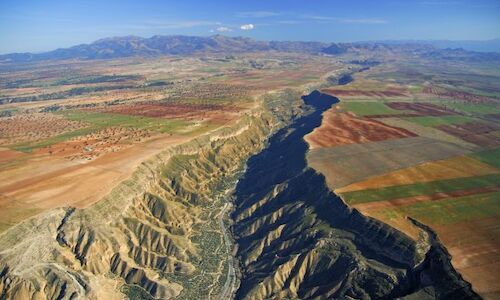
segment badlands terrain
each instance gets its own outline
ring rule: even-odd
[[[148,39],[133,37],[103,39],[91,44],[36,54],[0,55],[0,299],[480,299],[499,299],[500,287],[500,55],[438,48],[419,44],[264,42],[216,35],[211,37],[157,36]]]

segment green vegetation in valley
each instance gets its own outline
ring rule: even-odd
[[[479,120],[471,117],[456,115],[451,115],[447,116],[430,116],[412,117],[408,117],[404,120],[410,121],[417,124],[428,127],[434,127],[444,125],[461,124],[471,122],[477,122]]]
[[[125,294],[130,300],[151,300],[155,299],[145,290],[139,286],[135,285],[125,285],[121,288],[121,292]]]
[[[492,149],[475,153],[470,155],[472,157],[483,162],[498,168],[500,168],[500,148],[495,148],[497,149]]]
[[[415,204],[383,210],[388,220],[394,215],[407,215],[422,221],[427,224],[433,224],[444,225],[467,221],[500,215],[500,192],[494,192],[460,197],[437,201],[420,202]]]
[[[478,188],[494,187],[500,185],[500,174],[492,174],[490,175],[449,179],[429,182],[409,184],[388,187],[377,189],[371,189],[349,192],[342,194],[344,200],[350,204],[355,204],[380,201],[394,199],[410,197],[422,195],[429,195],[442,192],[448,192]]]
[[[357,115],[360,116],[378,115],[393,114],[395,115],[404,113],[402,111],[396,110],[391,108],[380,102],[342,102],[342,106],[343,106],[345,110],[352,112]]]

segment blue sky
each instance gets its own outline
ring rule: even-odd
[[[88,43],[103,37],[130,35],[148,37],[158,34],[212,35],[218,33],[233,36],[244,36],[267,40],[305,40],[346,42],[351,41],[401,39],[430,39],[475,40],[500,38],[500,0],[340,0],[310,0],[294,1],[263,0],[201,1],[181,0],[177,1],[145,0],[140,1],[118,0],[106,1],[84,0],[46,1],[22,0],[0,0],[0,53],[50,50],[82,43]]]

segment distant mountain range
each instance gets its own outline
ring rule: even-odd
[[[197,53],[234,53],[264,51],[298,52],[315,53],[319,53],[324,50],[328,53],[340,53],[345,52],[344,48],[338,45],[330,43],[312,42],[292,42],[270,41],[258,41],[253,39],[241,37],[229,37],[220,35],[216,35],[208,37],[175,35],[173,36],[154,36],[150,38],[145,38],[134,36],[116,37],[101,39],[89,44],[83,44],[67,48],[62,48],[47,52],[41,53],[17,53],[0,55],[0,61],[17,61],[15,62],[46,60],[79,58],[82,59],[98,59],[137,56],[180,55],[187,55]]]
[[[390,44],[411,44],[409,43],[424,45],[430,45],[437,48],[444,49],[448,48],[451,49],[462,49],[470,51],[485,52],[500,52],[500,38],[496,39],[486,40],[464,40],[460,41],[444,40],[393,40],[375,41],[379,43]]]
[[[197,53],[224,53],[231,54],[247,52],[268,51],[293,52],[314,54],[337,55],[348,51],[371,50],[378,50],[382,49],[391,50],[395,49],[417,51],[423,54],[428,53],[446,58],[468,57],[472,54],[460,49],[449,52],[444,56],[431,52],[436,50],[434,43],[439,42],[419,41],[392,41],[376,42],[342,43],[306,42],[294,41],[260,41],[243,37],[231,37],[216,35],[207,37],[174,35],[170,36],[161,36],[157,35],[150,38],[145,38],[133,36],[116,37],[101,39],[89,44],[82,44],[67,48],[62,48],[47,52],[39,53],[16,53],[0,55],[0,62],[21,62],[68,59],[103,59],[136,56],[183,55],[189,55]],[[494,57],[499,56],[494,53]]]

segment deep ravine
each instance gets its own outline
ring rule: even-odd
[[[478,298],[471,288],[451,266],[450,259],[443,246],[438,247],[435,240],[422,262],[419,257],[416,243],[402,233],[379,221],[366,217],[348,206],[326,186],[324,177],[308,166],[306,160],[308,146],[303,137],[321,124],[323,112],[338,102],[337,98],[315,91],[302,99],[309,108],[303,115],[271,136],[266,149],[248,159],[246,172],[237,184],[235,194],[232,231],[238,246],[237,256],[240,262],[241,283],[236,295],[237,299],[329,298],[340,299],[350,298],[363,299],[390,299],[408,296],[423,298],[452,299]]]

